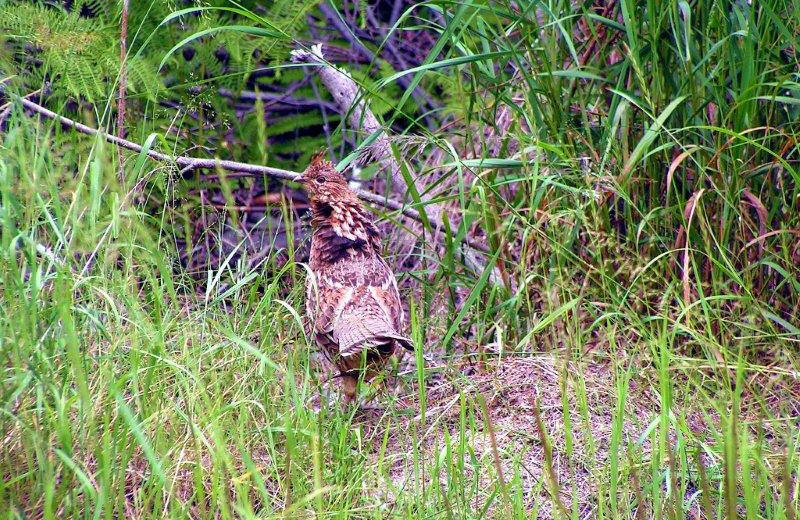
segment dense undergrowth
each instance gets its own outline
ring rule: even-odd
[[[443,248],[418,248],[400,258],[390,235],[384,249],[396,265],[410,308],[412,337],[431,359],[401,378],[400,391],[379,397],[383,412],[341,411],[334,405],[313,412],[322,379],[302,326],[302,233],[293,224],[255,264],[220,243],[220,262],[189,273],[175,245],[193,242],[197,222],[211,223],[200,237],[216,234],[226,218],[238,225],[242,212],[225,211],[227,201],[256,182],[182,177],[176,168],[125,152],[119,181],[120,156],[112,146],[28,113],[9,95],[0,135],[0,511],[4,518],[531,518],[796,518],[800,500],[800,172],[798,168],[798,2],[695,2],[433,2],[400,8],[392,38],[428,34],[428,51],[404,71],[385,60],[349,64],[397,141],[396,153],[448,209]],[[333,116],[323,131],[299,130],[305,111],[284,115],[294,142],[250,109],[239,113],[224,96],[196,105],[197,89],[254,88],[229,78],[253,73],[254,65],[195,72],[180,69],[181,50],[167,58],[167,82],[137,97],[135,81],[153,81],[159,61],[180,40],[213,24],[258,26],[258,19],[227,12],[130,45],[153,70],[133,82],[128,138],[173,153],[241,159],[297,168],[323,142],[341,159],[365,139]],[[84,121],[113,127],[114,89],[80,103],[57,69],[26,75],[25,34],[7,35],[2,75],[8,90],[22,95],[44,86],[40,103]],[[484,270],[462,266],[459,242],[467,234],[485,241],[489,250]],[[263,66],[277,90],[305,76],[280,60]],[[136,23],[157,35],[164,12],[136,13]],[[307,42],[321,35],[291,21],[280,29]],[[263,211],[264,218],[290,219],[295,213],[286,206]],[[293,96],[327,95],[307,80]],[[357,32],[379,56],[386,41]],[[182,107],[157,106],[166,89]],[[411,93],[417,86],[434,100],[428,108]],[[365,21],[367,14],[349,4],[341,12]],[[212,189],[222,194],[216,208],[203,198]],[[260,36],[229,30],[254,45]],[[277,182],[264,182],[266,194],[279,192]],[[216,32],[200,40],[210,47]]]

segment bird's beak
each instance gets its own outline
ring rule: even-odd
[[[305,184],[307,180],[306,176],[305,178],[305,173],[303,173],[296,178],[296,182],[300,183],[301,184]]]

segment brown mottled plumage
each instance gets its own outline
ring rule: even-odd
[[[371,379],[394,353],[398,345],[412,349],[410,340],[402,336],[404,316],[395,278],[389,266],[380,255],[380,235],[369,214],[362,206],[356,195],[349,188],[345,179],[328,161],[317,155],[300,178],[310,198],[313,230],[309,263],[312,275],[307,282],[306,308],[311,333],[325,355],[338,369],[343,379],[344,391],[349,402],[355,397],[357,379],[363,374],[365,380]]]

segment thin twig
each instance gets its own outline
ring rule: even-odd
[[[0,126],[9,114],[11,110],[13,101],[10,101],[0,106]],[[36,96],[42,93],[42,89],[38,89],[25,95],[23,98],[26,99]]]
[[[225,88],[220,88],[218,92],[221,96],[229,99],[253,102],[259,99],[265,103],[265,107],[275,104],[282,104],[297,107],[307,108],[320,106],[320,102],[327,110],[335,111],[336,107],[333,103],[326,101],[321,102],[316,99],[297,98],[286,94],[280,94],[258,91],[242,91],[237,93]]]
[[[214,169],[218,168],[228,171],[250,174],[250,176],[264,175],[282,179],[296,181],[298,173],[282,169],[224,160],[195,158],[183,156],[172,156],[153,150],[147,150],[146,155],[153,159],[163,162],[171,162],[187,171],[195,169]],[[89,135],[99,135],[107,141],[120,147],[139,153],[143,153],[143,146],[114,135],[108,134],[58,114],[42,106],[25,99],[17,98],[24,107],[48,118],[53,119],[82,133]]]
[[[292,171],[271,167],[227,160],[197,158],[182,156],[172,156],[153,150],[144,151],[142,146],[122,138],[95,129],[58,114],[38,104],[18,96],[14,96],[24,107],[48,118],[53,119],[84,134],[98,136],[119,147],[139,153],[145,153],[148,157],[163,162],[174,163],[185,172],[196,169],[218,169],[234,173],[229,177],[249,177],[267,176],[296,182],[300,174]],[[356,189],[355,192],[360,199],[399,213],[418,222],[423,221],[418,211],[404,204],[365,190]],[[485,253],[489,251],[485,245],[464,237],[463,243],[474,249]]]

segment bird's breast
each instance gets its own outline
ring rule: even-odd
[[[353,261],[372,253],[370,246],[366,238],[361,238],[360,234],[349,232],[343,235],[332,226],[324,226],[316,229],[312,235],[311,252],[310,259],[312,269],[327,265],[334,264],[344,260]]]

